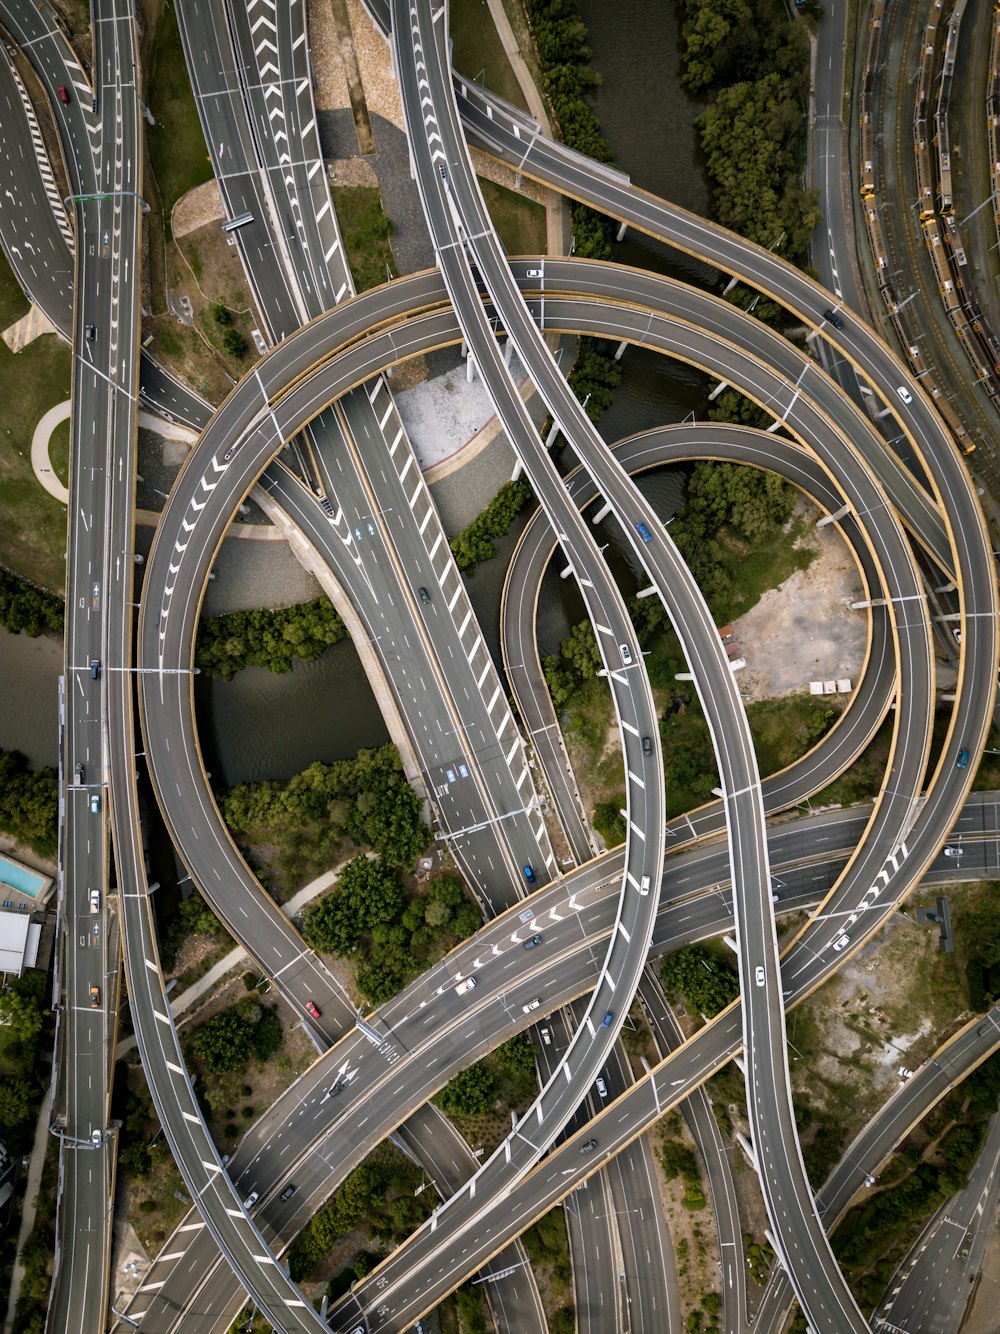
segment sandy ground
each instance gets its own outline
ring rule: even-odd
[[[856,683],[865,656],[869,627],[867,612],[850,610],[850,602],[864,598],[859,572],[839,532],[832,525],[812,530],[806,539],[818,554],[806,571],[797,571],[778,588],[767,592],[751,610],[733,624],[748,665],[740,676],[741,687],[752,701],[808,690],[810,681],[847,678]],[[802,503],[796,514],[816,514],[812,507]]]

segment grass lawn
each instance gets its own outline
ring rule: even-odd
[[[488,88],[522,109],[527,110],[520,88],[490,15],[485,0],[452,0],[449,19],[450,33],[453,40],[453,67],[469,78],[483,82]]]
[[[387,281],[387,268],[395,277],[396,269],[388,238],[392,232],[392,224],[384,212],[379,191],[376,187],[356,186],[333,186],[332,196],[355,285],[358,292],[367,290]]]
[[[489,180],[479,178],[479,184],[492,219],[507,253],[511,255],[538,255],[546,253],[546,219],[545,210],[541,205]]]
[[[49,460],[55,474],[64,486],[68,487],[70,424],[70,419],[58,424],[50,436],[49,447]]]
[[[170,236],[170,213],[175,202],[190,189],[211,179],[212,171],[187,72],[173,3],[167,0],[160,21],[149,66],[149,107],[156,123],[146,134],[151,164],[160,196],[166,235]]]
[[[43,491],[31,469],[30,450],[34,427],[45,411],[70,397],[71,352],[61,340],[52,334],[42,336],[16,355],[0,341],[0,390],[6,405],[0,437],[0,512],[4,520],[0,528],[0,564],[57,594],[63,595],[65,580],[66,508]],[[5,258],[0,254],[0,327],[6,328],[26,312],[29,307]]]

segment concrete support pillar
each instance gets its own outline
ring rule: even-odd
[[[560,573],[560,578],[564,580],[571,576],[574,572],[574,568],[571,564],[567,564]]]
[[[728,383],[724,381],[720,381],[710,393],[708,397],[708,401],[713,401],[728,387]]]
[[[627,233],[627,223],[623,221],[620,226],[616,238],[619,242],[622,241]]]
[[[557,423],[553,422],[545,441],[545,447],[546,449],[550,448],[556,437],[559,432],[559,427]]]
[[[627,346],[626,340],[622,340],[619,344],[614,356],[615,361],[620,360]]]
[[[610,513],[612,507],[610,502],[606,502],[597,512],[592,519],[592,523],[596,526]]]
[[[836,511],[819,519],[816,525],[817,529],[839,520],[845,517],[850,511],[850,506],[846,503]]]
[[[466,365],[466,378],[468,383],[473,382],[475,375],[475,357],[470,353],[467,358]]]

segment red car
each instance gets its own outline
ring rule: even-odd
[[[70,101],[70,97],[67,89],[63,86],[57,86],[57,94],[59,99],[63,104],[68,105]]]
[[[319,1009],[312,1000],[306,1000],[305,1007],[311,1016],[317,1019],[322,1015]]]

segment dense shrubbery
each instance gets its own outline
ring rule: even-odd
[[[548,1266],[553,1287],[558,1291],[569,1286],[571,1275],[564,1211],[561,1206],[556,1206],[525,1231],[522,1237],[523,1244],[531,1260],[537,1265]]]
[[[482,1060],[459,1072],[433,1099],[447,1114],[460,1118],[469,1118],[485,1114],[498,1102],[510,1108],[533,1097],[537,1089],[534,1049],[526,1035],[522,1033],[516,1035]]]
[[[966,1185],[968,1173],[982,1146],[988,1118],[997,1111],[1000,1100],[1000,1056],[993,1055],[968,1077],[922,1124],[926,1135],[932,1125],[950,1126],[930,1151],[912,1140],[905,1141],[872,1196],[860,1207],[850,1211],[832,1236],[833,1249],[863,1307],[872,1307],[879,1301],[900,1260],[934,1210]]]
[[[422,803],[404,776],[395,747],[387,745],[377,749],[360,751],[354,759],[327,764],[316,762],[289,780],[237,785],[219,797],[223,817],[237,839],[262,841],[290,847],[304,839],[312,861],[331,862],[345,837],[359,846],[370,846],[388,863],[408,867],[426,846],[430,835],[422,816]]]
[[[319,597],[308,602],[281,609],[262,609],[232,612],[215,617],[201,617],[196,646],[196,666],[207,675],[229,680],[241,669],[251,665],[262,666],[273,672],[289,672],[295,657],[308,662],[318,658],[326,647],[347,637],[346,627],[327,598]]]
[[[655,1151],[667,1180],[671,1180],[679,1175],[684,1183],[685,1191],[683,1203],[686,1208],[693,1210],[703,1208],[706,1202],[696,1155],[692,1149],[676,1139],[664,1139]]]
[[[7,990],[0,992],[0,1139],[12,1155],[30,1152],[35,1119],[43,1089],[42,1081],[46,1074],[43,1057],[50,1040],[47,1021],[49,1017],[44,1001],[46,982],[44,973],[30,969],[21,978],[9,978]]]
[[[341,869],[335,889],[312,905],[305,914],[304,933],[307,942],[318,950],[348,958],[357,951],[364,960],[356,974],[357,986],[374,1005],[391,998],[409,980],[481,925],[479,910],[465,898],[460,882],[454,876],[442,876],[430,882],[425,893],[408,898],[394,870],[382,861],[356,857]]]
[[[209,1073],[224,1073],[245,1067],[253,1058],[262,1061],[269,1059],[281,1047],[282,1031],[276,1007],[263,1006],[254,996],[248,996],[210,1018],[194,1031],[187,1042]]]
[[[385,1143],[371,1153],[344,1181],[331,1200],[304,1228],[289,1255],[291,1278],[297,1282],[309,1277],[325,1257],[343,1237],[364,1222],[367,1232],[375,1239],[399,1243],[416,1228],[432,1208],[435,1198],[433,1188],[414,1195],[422,1180],[422,1171],[396,1149]],[[367,1262],[359,1275],[355,1267],[355,1277],[361,1277],[367,1270]]]
[[[496,554],[492,539],[504,536],[518,513],[534,496],[526,476],[522,476],[504,484],[493,499],[467,528],[451,541],[450,546],[460,571],[471,574],[479,563],[490,559]]]
[[[24,755],[19,752],[0,750],[0,829],[32,848],[41,856],[53,857],[57,850],[57,815],[58,805],[57,772],[52,766],[31,771]]]
[[[542,72],[544,88],[565,144],[599,161],[610,163],[614,158],[586,97],[601,83],[601,75],[591,68],[592,51],[588,45],[588,34],[575,0],[526,0],[526,8]],[[576,254],[587,258],[610,259],[610,225],[604,217],[584,205],[573,203],[572,210]]]
[[[791,22],[780,0],[685,0],[683,81],[693,90],[714,92],[713,102],[697,120],[709,174],[714,183],[715,214],[722,224],[769,248],[782,238],[780,251],[796,263],[805,260],[810,235],[820,219],[816,191],[803,189],[801,182],[809,76],[809,40],[801,23]]]
[[[13,633],[23,632],[32,637],[38,636],[47,629],[62,634],[64,626],[64,603],[60,598],[47,593],[7,570],[0,569],[0,625]]]
[[[710,1018],[721,1011],[739,995],[739,978],[718,953],[701,944],[692,944],[665,958],[660,969],[664,990],[669,994],[681,994],[690,1010]]]
[[[982,900],[974,909],[962,914],[955,930],[966,957],[966,989],[970,1007],[977,1011],[983,1011],[1000,996],[1000,911],[993,898]]]
[[[796,501],[796,489],[775,474],[736,464],[701,461],[695,464],[688,482],[686,503],[678,513],[671,528],[671,534],[716,616],[721,620],[732,612],[732,581],[726,568],[733,558],[720,547],[721,540],[727,534],[746,544],[759,544],[773,537],[792,514]]]

